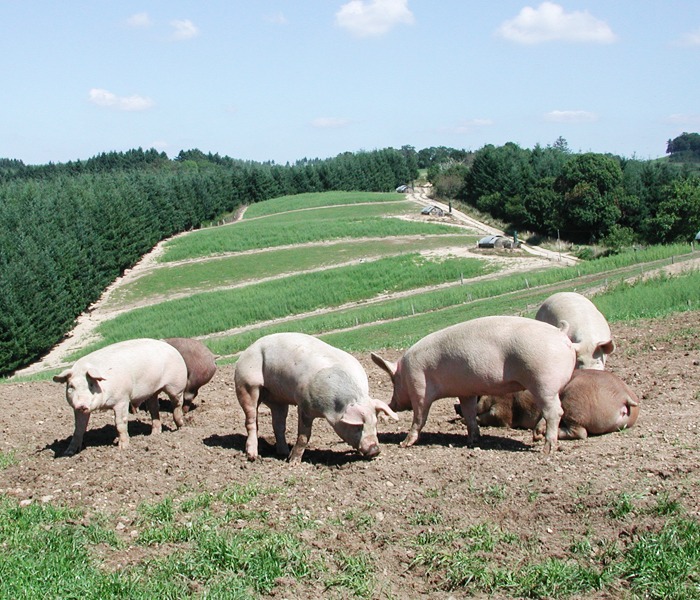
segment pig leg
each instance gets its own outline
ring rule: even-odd
[[[313,418],[304,415],[300,409],[298,412],[298,434],[296,442],[289,456],[288,460],[290,464],[300,464],[302,456],[308,444],[311,433]]]
[[[166,387],[164,391],[168,396],[170,398],[173,409],[173,417],[175,424],[178,429],[184,426],[183,407],[183,390],[177,392]]]
[[[146,400],[146,405],[149,412],[152,420],[152,424],[151,435],[157,435],[161,433],[162,429],[162,423],[160,419],[159,408],[159,404],[158,395],[156,394]]]
[[[74,418],[75,424],[73,436],[67,448],[64,453],[64,456],[71,456],[79,452],[82,446],[83,438],[85,431],[86,431],[90,416],[89,412],[80,411],[74,410]]]
[[[286,440],[286,422],[288,414],[288,404],[268,404],[271,411],[272,424],[276,442],[276,452],[278,455],[287,457],[289,454],[289,447]]]
[[[400,444],[401,447],[409,447],[416,443],[419,437],[421,431],[426,424],[429,410],[429,405],[425,402],[420,401],[413,403],[413,419],[411,427],[407,436]]]
[[[559,432],[559,439],[575,440],[576,439],[587,439],[588,433],[585,427],[576,424],[560,423]]]
[[[257,459],[258,455],[258,425],[257,420],[260,391],[260,387],[254,386],[242,385],[235,390],[240,404],[244,412],[245,418],[245,425],[247,433],[246,448],[246,454],[249,461],[253,461]]]
[[[477,421],[477,408],[478,396],[471,396],[469,397],[459,397],[461,414],[464,422],[467,426],[468,432],[467,441],[470,445],[474,444],[480,435],[479,427]]]
[[[539,406],[543,406],[542,415],[546,423],[545,438],[545,442],[543,447],[543,451],[546,455],[557,450],[557,445],[559,425],[563,413],[558,393],[553,397],[543,399],[532,393],[537,401]]]
[[[118,402],[114,408],[115,424],[118,434],[118,447],[121,449],[125,449],[129,447],[128,421],[129,402]]]

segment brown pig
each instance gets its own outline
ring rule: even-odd
[[[607,371],[587,369],[574,370],[571,381],[565,386],[560,395],[564,414],[560,420],[558,439],[585,439],[590,435],[599,435],[613,432],[632,427],[636,422],[639,412],[639,399],[629,386],[616,375]],[[540,440],[542,433],[541,415],[530,392],[524,391],[518,393],[502,396],[485,396],[479,399],[477,410],[477,419],[480,425],[503,426],[535,430],[535,438]]]
[[[382,401],[370,398],[368,378],[360,363],[351,355],[312,336],[299,333],[279,333],[261,337],[242,353],[236,365],[234,380],[237,397],[244,412],[247,433],[246,452],[249,461],[258,458],[258,437],[257,414],[259,403],[264,402],[271,410],[277,453],[287,455],[289,451],[285,437],[288,405],[296,405],[298,414],[298,437],[289,458],[289,463],[299,463],[309,440],[313,419],[320,417],[325,418],[341,438],[367,458],[373,458],[380,452],[376,429],[378,412],[382,412],[397,420],[398,416]]]
[[[187,384],[184,393],[183,412],[187,412],[191,409],[193,401],[198,394],[199,389],[210,381],[216,372],[217,368],[214,355],[203,343],[196,339],[176,337],[177,338],[166,338],[164,341],[176,348],[184,359],[187,369]]]
[[[576,356],[571,342],[565,334],[554,326],[528,318],[512,316],[490,316],[470,320],[435,332],[425,337],[409,348],[397,363],[390,362],[373,353],[372,360],[390,375],[394,388],[390,408],[394,410],[413,410],[413,424],[402,446],[411,446],[416,442],[426,422],[431,403],[438,399],[458,396],[463,417],[467,425],[469,443],[473,443],[480,435],[476,417],[477,397],[486,394],[501,395],[527,389],[533,394],[536,404],[546,419],[546,438],[543,450],[547,453],[556,450],[559,422],[562,412],[558,393],[569,380],[575,366]]]
[[[118,433],[118,443],[120,450],[129,446],[127,423],[130,404],[138,406],[145,401],[152,417],[152,434],[159,434],[161,430],[158,400],[158,394],[162,391],[168,395],[174,405],[173,418],[178,428],[183,425],[182,406],[184,390],[187,382],[187,368],[181,355],[174,347],[161,340],[149,339],[132,339],[107,346],[80,358],[72,367],[53,377],[54,382],[66,383],[66,399],[74,411],[75,423],[74,434],[64,455],[70,456],[80,451],[91,412],[110,409],[114,411],[115,423]]]

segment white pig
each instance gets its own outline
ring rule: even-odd
[[[545,300],[536,314],[536,319],[564,329],[574,345],[577,356],[577,368],[604,370],[607,355],[613,352],[615,347],[608,322],[603,315],[589,299],[582,295],[574,292],[562,292],[554,294]]]
[[[377,412],[382,412],[398,420],[398,416],[383,402],[370,398],[367,375],[359,362],[351,355],[312,336],[299,333],[277,333],[260,338],[241,354],[235,369],[235,387],[238,400],[244,412],[247,433],[246,452],[249,461],[258,457],[258,437],[257,414],[259,403],[264,402],[270,409],[278,454],[287,455],[289,451],[285,437],[287,413],[289,405],[298,405],[298,438],[289,457],[289,463],[299,463],[309,440],[313,419],[320,417],[325,418],[342,439],[366,457],[371,458],[379,454],[379,445],[376,432]]]
[[[416,442],[426,422],[431,404],[437,399],[458,396],[463,417],[468,429],[468,442],[473,443],[479,435],[476,413],[478,395],[502,395],[525,389],[531,392],[546,421],[544,452],[556,451],[559,422],[562,414],[559,393],[569,380],[574,369],[576,358],[571,342],[562,331],[551,325],[523,317],[509,316],[490,316],[470,320],[438,331],[428,335],[409,348],[397,363],[390,362],[373,353],[371,357],[376,364],[389,373],[394,386],[392,399],[388,407],[394,410],[414,410],[412,426],[401,446],[411,446]]]
[[[173,402],[173,418],[178,428],[183,425],[182,407],[184,390],[187,383],[187,368],[181,355],[173,346],[161,340],[147,339],[134,339],[110,345],[82,357],[72,367],[53,377],[54,382],[66,383],[66,399],[74,410],[75,424],[74,434],[64,455],[71,456],[80,450],[91,412],[102,410],[113,409],[118,433],[118,445],[121,450],[129,446],[129,439],[127,427],[129,405],[138,406],[145,401],[152,417],[152,434],[159,434],[161,430],[158,400],[158,394],[163,390]]]

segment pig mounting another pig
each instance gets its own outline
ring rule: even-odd
[[[289,463],[299,463],[309,440],[313,419],[320,417],[325,418],[342,439],[366,457],[371,458],[380,453],[376,429],[378,412],[382,412],[398,420],[398,416],[383,402],[370,398],[367,375],[359,362],[351,355],[312,336],[299,333],[279,333],[261,337],[242,353],[236,365],[234,381],[237,397],[244,412],[247,433],[246,452],[249,461],[258,458],[258,436],[257,415],[260,401],[270,407],[277,454],[289,455]],[[290,455],[285,436],[288,405],[296,405],[298,413],[298,433],[297,440]]]
[[[561,292],[554,294],[547,298],[537,311],[535,319],[551,324],[564,330],[574,344],[577,357],[577,368],[604,370],[607,355],[612,353],[615,347],[607,320],[591,301],[583,295],[573,292]]]
[[[134,339],[107,346],[80,358],[72,367],[53,377],[54,382],[66,383],[66,399],[74,411],[75,429],[65,455],[73,455],[81,449],[91,412],[110,409],[114,411],[115,423],[118,433],[118,445],[121,450],[129,446],[128,424],[129,405],[138,406],[145,401],[152,418],[152,434],[159,434],[161,430],[158,400],[158,394],[163,390],[173,402],[173,418],[178,428],[183,425],[182,407],[183,395],[187,381],[187,369],[181,354],[172,346],[164,341],[151,339]]]
[[[546,420],[545,453],[556,450],[559,422],[562,412],[559,396],[560,391],[570,379],[575,366],[576,357],[571,341],[556,327],[536,320],[513,316],[489,316],[475,319],[451,326],[428,335],[409,348],[396,364],[371,353],[372,360],[389,374],[394,386],[392,399],[388,407],[394,410],[414,409],[412,426],[401,446],[411,446],[416,442],[426,422],[431,404],[438,399],[448,397],[459,397],[462,414],[468,429],[468,440],[471,444],[480,436],[476,417],[477,397],[484,394],[502,395],[526,389],[532,393],[536,404]]]
[[[558,439],[585,439],[590,435],[599,435],[613,432],[632,427],[636,422],[639,412],[639,399],[624,381],[614,374],[607,371],[578,369],[574,371],[571,381],[565,386],[560,395],[563,412],[559,428]],[[535,439],[540,439],[542,434],[541,414],[529,392],[525,391],[503,396],[484,396],[479,399],[477,406],[477,421],[481,426],[504,426],[516,428],[533,429]]]
[[[176,348],[183,358],[187,368],[187,381],[183,398],[183,412],[188,412],[192,407],[194,399],[197,397],[199,389],[210,381],[216,372],[217,368],[214,354],[199,340],[188,338],[175,337],[163,339],[164,341]]]

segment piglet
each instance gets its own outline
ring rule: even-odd
[[[367,458],[374,458],[380,451],[376,429],[378,411],[398,420],[398,416],[382,401],[370,398],[367,375],[359,362],[351,355],[312,336],[299,333],[279,333],[261,337],[242,353],[236,365],[234,381],[238,400],[244,412],[247,433],[246,454],[251,461],[258,457],[258,434],[257,417],[259,402],[265,403],[270,409],[278,454],[289,455],[289,463],[299,463],[310,438],[313,419],[320,417],[325,418],[341,438]],[[298,412],[298,437],[290,455],[285,436],[288,405],[296,405]]]
[[[173,418],[178,428],[183,425],[182,407],[183,395],[187,381],[187,369],[183,358],[174,347],[163,341],[152,339],[134,339],[107,346],[82,357],[72,367],[53,377],[54,382],[66,383],[66,399],[74,411],[75,429],[65,455],[73,455],[81,449],[91,412],[110,409],[114,411],[115,423],[118,433],[118,447],[125,450],[129,444],[127,424],[130,405],[138,406],[145,401],[152,417],[152,435],[161,433],[158,394],[162,391],[168,395],[174,405]]]
[[[396,364],[372,353],[372,360],[389,374],[394,386],[392,399],[388,407],[394,410],[413,410],[413,424],[402,446],[411,446],[416,442],[426,422],[431,404],[437,399],[458,396],[462,414],[468,429],[468,442],[473,444],[480,434],[475,414],[478,396],[487,394],[502,395],[526,389],[531,391],[538,407],[546,419],[546,438],[543,450],[546,454],[556,449],[559,422],[562,412],[558,393],[570,379],[576,362],[575,352],[571,342],[564,333],[554,326],[528,318],[512,316],[490,316],[470,320],[429,334],[409,348]]]
[[[203,343],[196,339],[176,337],[177,338],[166,338],[164,341],[176,348],[184,359],[187,369],[187,384],[184,393],[183,412],[188,412],[192,407],[194,399],[197,397],[199,389],[210,381],[216,372],[217,368],[214,355]]]

